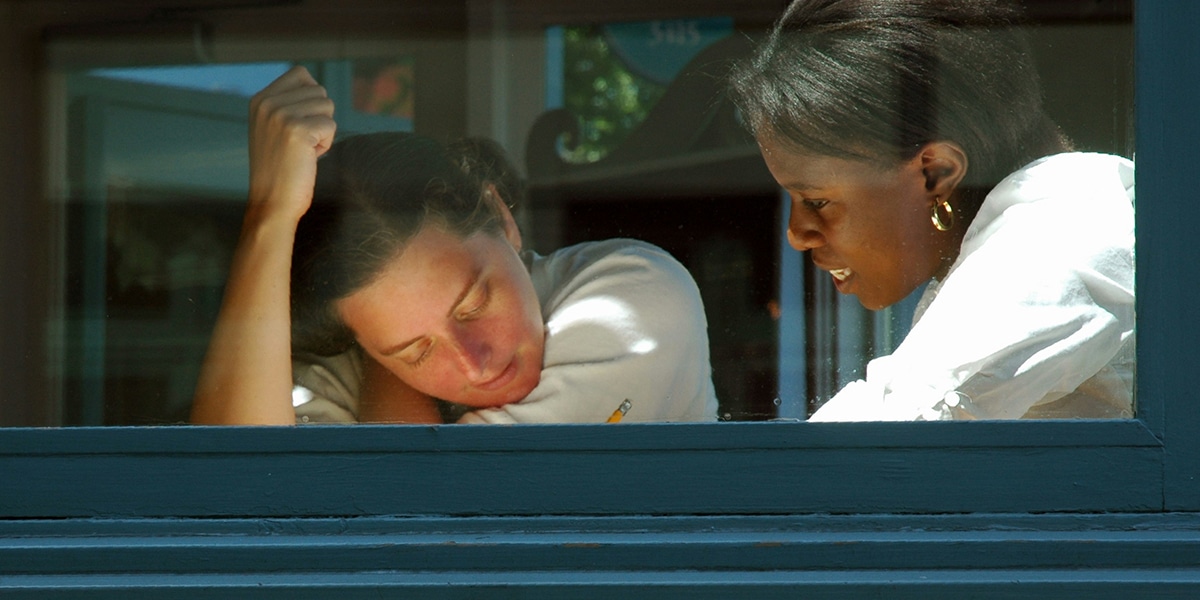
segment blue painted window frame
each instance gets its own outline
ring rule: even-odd
[[[504,517],[662,515],[792,515],[810,513],[1158,513],[1199,510],[1200,419],[1193,382],[1200,326],[1191,304],[1200,294],[1200,280],[1189,273],[1193,234],[1200,229],[1200,210],[1190,176],[1200,162],[1199,82],[1189,75],[1200,72],[1200,47],[1191,28],[1200,20],[1200,4],[1145,0],[1136,7],[1138,173],[1138,419],[1125,421],[872,424],[741,423],[598,426],[443,427],[391,426],[284,428],[101,428],[0,430],[0,519],[207,517],[274,519],[400,515],[434,517]]]

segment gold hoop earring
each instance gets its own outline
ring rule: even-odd
[[[945,232],[953,228],[955,223],[955,217],[953,209],[948,200],[937,202],[937,198],[935,198],[935,203],[932,209],[931,218],[932,224],[938,231]],[[945,215],[943,219],[943,211]]]

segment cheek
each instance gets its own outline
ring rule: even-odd
[[[928,242],[929,235],[932,230],[928,214],[922,211],[920,205],[908,198],[902,198],[897,194],[892,196],[896,203],[888,210],[879,211],[872,214],[864,222],[865,227],[859,232],[859,242],[863,248],[873,253],[883,262],[900,263],[908,256],[921,252]]]
[[[456,368],[452,358],[438,352],[418,368],[409,368],[393,365],[389,366],[394,374],[405,383],[421,391],[439,396],[439,392],[448,389],[446,383],[452,381]]]
[[[541,307],[535,292],[526,275],[524,279],[514,278],[513,283],[503,289],[503,306],[497,313],[502,313],[511,336],[527,341],[535,336],[540,339],[543,334],[544,325],[542,320]]]
[[[531,344],[536,336],[540,337],[543,328],[540,317],[540,311],[535,304],[532,310],[527,303],[523,302],[519,296],[513,296],[503,311],[499,311],[489,320],[488,329],[497,348],[512,350]]]

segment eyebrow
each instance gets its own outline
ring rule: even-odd
[[[463,288],[447,313],[447,317],[453,317],[454,313],[465,300],[468,295],[482,282],[482,270],[477,270],[473,276]],[[391,356],[402,351],[411,345],[422,339],[425,335],[420,335],[413,338],[386,348],[380,352],[382,356]]]
[[[822,189],[821,187],[800,181],[793,181],[779,184],[784,188],[795,191],[805,192],[809,192]]]
[[[447,316],[452,318],[454,314],[465,300],[470,293],[476,289],[481,284],[482,278],[482,269],[477,269],[471,279],[466,285],[453,304],[447,314]]]

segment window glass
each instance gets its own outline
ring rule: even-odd
[[[728,18],[709,18],[637,22],[551,28],[547,35],[552,38],[561,37],[561,55],[562,99],[548,99],[552,106],[563,106],[580,120],[581,139],[565,157],[571,163],[596,162],[620,145],[634,128],[640,125],[674,79],[701,50],[732,33],[733,21]],[[547,71],[547,78],[554,78],[556,73]]]
[[[708,313],[714,380],[721,403],[722,420],[804,419],[850,383],[865,378],[870,359],[892,354],[906,338],[927,285],[919,285],[903,299],[882,310],[866,310],[855,296],[839,293],[834,281],[809,255],[796,253],[785,241],[786,220],[793,206],[777,200],[773,189],[749,186],[728,192],[736,178],[732,176],[716,185],[699,172],[664,163],[671,158],[771,181],[751,160],[741,164],[727,157],[702,156],[703,142],[680,142],[671,135],[685,129],[701,140],[712,132],[702,125],[713,113],[688,112],[669,94],[686,89],[695,105],[712,96],[714,88],[695,84],[687,72],[677,76],[645,118],[643,105],[620,112],[621,120],[591,116],[598,105],[617,111],[615,86],[586,76],[572,85],[571,76],[597,71],[599,60],[587,59],[573,73],[571,41],[582,40],[594,52],[609,50],[612,62],[629,69],[630,89],[642,90],[652,78],[641,78],[606,32],[617,26],[604,24],[585,37],[581,28],[550,32],[564,58],[566,107],[578,121],[582,142],[570,149],[571,132],[559,139],[562,160],[579,163],[579,152],[590,152],[597,168],[581,165],[566,172],[591,184],[555,183],[534,187],[534,200],[556,215],[534,235],[545,235],[545,247],[626,234],[652,240],[683,260],[696,278]],[[1128,6],[1110,3],[1094,11],[1084,6],[1031,7],[1025,27],[1045,94],[1047,112],[1071,141],[1073,150],[1133,157],[1132,106],[1132,40]],[[636,122],[617,155],[608,157],[587,142],[624,121]],[[744,228],[746,222],[775,222],[778,237],[766,238],[760,228]],[[681,114],[688,125],[669,130],[653,126]],[[725,147],[757,152],[752,143],[729,138]],[[658,169],[654,176],[623,175],[620,168]],[[694,24],[721,20],[673,21],[674,31],[686,31]],[[652,33],[658,22],[642,22],[643,39],[661,40]],[[1037,361],[1002,367],[1016,373]],[[673,215],[665,220],[644,218],[647,213]],[[710,54],[693,67],[715,60]],[[578,90],[579,99],[570,100],[571,90]],[[1124,369],[1126,386],[1132,369]]]
[[[411,121],[414,117],[415,107],[415,92],[414,61],[412,57],[365,60],[367,59],[353,61],[353,106],[356,111],[366,114],[390,116]]]
[[[498,139],[527,177],[528,202],[515,210],[527,248],[545,255],[572,244],[631,237],[657,245],[683,264],[703,302],[718,421],[804,420],[840,390],[866,376],[868,361],[894,352],[907,337],[924,285],[881,311],[866,310],[855,296],[840,294],[827,268],[789,247],[786,230],[795,204],[781,192],[740,114],[723,95],[729,62],[744,57],[766,29],[759,9],[714,14],[602,14],[534,17],[524,14],[406,14],[405,19],[429,19],[429,26],[410,25],[400,34],[382,32],[372,3],[348,3],[337,34],[326,33],[311,14],[280,12],[253,17],[274,24],[259,35],[218,15],[207,37],[184,40],[204,46],[198,56],[146,59],[150,36],[111,37],[103,31],[106,14],[95,16],[99,33],[47,37],[43,178],[52,204],[46,219],[44,287],[30,292],[46,298],[42,374],[49,392],[35,400],[46,425],[140,425],[186,423],[201,362],[220,305],[247,193],[246,122],[247,98],[294,64],[304,64],[336,100],[339,132],[415,131],[443,141],[476,134]],[[1026,25],[1049,114],[1080,151],[1134,156],[1131,8],[1114,5],[1097,12],[1089,1],[1030,7]]]
[[[222,65],[137,67],[92,69],[89,74],[99,77],[195,90],[234,94],[249,97],[264,87],[290,67],[290,63],[262,63],[258,64],[232,64]]]
[[[156,425],[186,423],[199,368],[221,300],[244,209],[247,172],[245,152],[245,116],[248,99],[293,65],[288,62],[160,65],[65,70],[55,74],[65,80],[66,138],[61,140],[69,165],[63,229],[56,235],[63,262],[62,296],[49,330],[54,333],[47,371],[60,375],[53,383],[59,405],[55,411],[64,425]],[[410,56],[318,61],[311,63],[336,97],[351,99],[344,123],[348,130],[411,129],[414,117],[413,90],[414,59]]]

